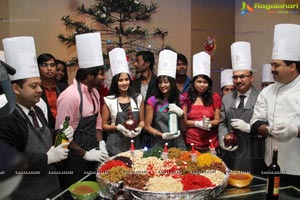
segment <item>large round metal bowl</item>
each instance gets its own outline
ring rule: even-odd
[[[190,190],[181,192],[152,192],[124,186],[124,189],[131,194],[134,198],[134,199],[143,200],[147,199],[148,200],[186,200],[193,199],[210,200],[215,198],[224,190],[228,183],[229,173],[229,171],[227,167],[226,168],[226,172],[225,177],[222,183],[214,187],[210,187],[201,189]],[[112,199],[113,194],[117,193],[118,188],[118,184],[105,181],[97,174],[96,177],[100,185],[100,189],[99,194],[102,198]],[[226,166],[225,163],[222,164]],[[115,156],[111,158],[113,159]],[[103,164],[99,166],[101,167]],[[170,187],[172,187],[171,184]]]

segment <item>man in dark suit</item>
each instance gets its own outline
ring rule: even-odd
[[[69,143],[60,144],[56,147],[53,145],[56,132],[49,128],[44,115],[41,109],[35,105],[40,99],[42,91],[40,86],[41,82],[35,54],[34,37],[24,36],[3,39],[3,43],[7,63],[16,68],[16,74],[10,77],[11,82],[16,101],[14,105],[15,109],[12,113],[0,119],[0,142],[7,144],[15,150],[23,155],[27,163],[27,168],[25,173],[19,172],[14,174],[23,174],[23,178],[20,184],[13,194],[11,199],[34,200],[44,199],[56,195],[60,190],[60,186],[55,163],[67,158],[69,150],[65,148]],[[73,129],[70,125],[64,132],[71,142],[73,138]]]
[[[256,137],[250,134],[250,121],[254,111],[254,107],[259,93],[252,85],[254,79],[251,64],[251,54],[250,43],[246,42],[235,42],[231,47],[233,74],[233,83],[236,89],[235,91],[224,96],[222,100],[221,117],[219,128],[219,136],[220,146],[224,149],[223,160],[231,170],[249,171],[255,174],[260,174],[261,170],[265,167],[263,159],[264,151],[264,140]],[[228,132],[232,132],[238,137],[238,146],[232,147],[224,147],[224,137]]]

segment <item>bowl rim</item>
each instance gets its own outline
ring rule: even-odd
[[[231,180],[242,181],[246,181],[250,180],[250,182],[253,178],[253,175],[251,173],[245,172],[232,172],[228,174],[230,175],[229,176],[228,180],[231,179]],[[247,176],[249,178],[247,179],[242,179],[244,180],[238,179],[236,179],[231,176],[233,174],[242,174]]]
[[[98,182],[94,181],[80,181],[75,183],[70,186],[69,186],[68,190],[71,194],[76,195],[82,196],[87,195],[91,195],[95,193],[98,193],[101,188]],[[83,186],[81,185],[86,185],[91,187],[96,191],[92,192],[83,194],[80,194],[74,193],[75,188],[79,186]]]

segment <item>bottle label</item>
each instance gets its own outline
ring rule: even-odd
[[[61,145],[62,144],[70,142],[66,139],[62,139],[61,141]],[[68,146],[64,146],[65,149],[68,149]]]
[[[174,113],[169,113],[169,132],[173,134],[177,134],[178,132],[178,119],[176,114]]]
[[[273,192],[273,196],[279,196],[280,181],[280,177],[279,176],[275,176],[274,179],[274,185]]]

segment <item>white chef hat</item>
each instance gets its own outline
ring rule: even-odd
[[[272,75],[271,68],[271,64],[264,64],[262,67],[262,82],[274,82],[273,73]]]
[[[12,66],[16,69],[16,73],[14,75],[10,75],[10,79],[11,81],[34,77],[40,77],[37,61],[36,54],[35,46],[33,37],[27,36],[23,36],[21,37],[17,37],[7,38],[3,39],[3,44],[5,55],[6,63]]]
[[[252,71],[251,54],[251,46],[249,42],[239,41],[241,42],[236,42],[231,45],[231,55],[232,67],[233,71],[244,70],[248,70]]]
[[[97,32],[93,33],[89,33],[77,35],[75,36],[76,40],[77,56],[78,56],[79,68],[88,68],[100,66],[104,65],[102,49],[101,38],[100,32]]]
[[[6,61],[5,58],[4,51],[0,51],[0,60],[4,62]]]
[[[210,55],[203,51],[193,55],[193,77],[194,77],[201,74],[206,75],[209,77],[210,77],[211,69],[211,59]]]
[[[157,76],[165,75],[168,76],[175,78],[176,74],[177,60],[177,53],[174,52],[170,50],[164,50],[159,53],[158,66],[158,71]]]
[[[300,49],[299,51],[300,43],[300,25],[292,24],[277,24],[279,25],[275,25],[274,35],[273,46],[272,55],[272,59],[284,60],[295,61],[300,61]]]
[[[123,73],[128,73],[129,75],[129,68],[126,56],[125,50],[122,48],[116,47],[118,48],[115,48],[109,52],[109,57],[111,70],[112,72],[112,76],[115,76],[116,74]]]
[[[233,83],[232,75],[233,77],[233,70],[231,69],[226,69],[222,71],[221,72],[221,88],[222,88],[227,85],[233,85],[231,86],[235,85]]]

